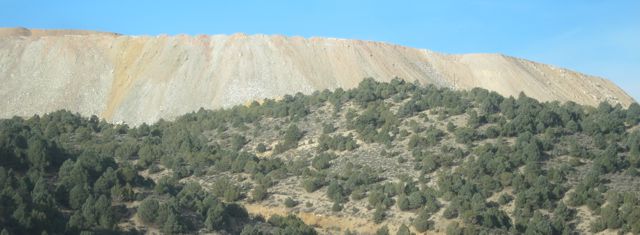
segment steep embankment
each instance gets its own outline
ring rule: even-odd
[[[628,106],[634,100],[608,80],[542,64],[497,54],[446,55],[430,51],[377,42],[324,38],[310,38],[258,35],[140,36],[124,36],[116,34],[82,31],[56,30],[0,29],[0,95],[0,117],[5,118],[15,115],[26,116],[65,108],[86,115],[94,114],[115,122],[123,121],[134,124],[156,121],[161,118],[169,119],[200,108],[218,108],[243,103],[250,100],[280,96],[297,92],[310,93],[316,90],[355,87],[364,77],[372,77],[380,81],[388,81],[395,77],[459,89],[482,87],[507,96],[515,96],[522,91],[530,96],[543,101],[556,100],[592,105],[605,101]]]

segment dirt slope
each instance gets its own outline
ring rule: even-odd
[[[95,114],[110,121],[138,124],[144,122],[153,122],[161,118],[169,119],[201,108],[218,108],[244,103],[249,100],[280,96],[297,92],[310,93],[316,90],[354,87],[366,76],[382,81],[388,81],[395,77],[458,89],[481,87],[507,95],[517,96],[521,92],[543,101],[555,100],[594,105],[602,101],[621,104],[626,107],[634,100],[618,87],[608,80],[538,63],[497,54],[478,54],[450,55],[378,42],[325,38],[310,38],[236,34],[232,35],[124,36],[119,34],[66,30],[33,30],[19,28],[15,29],[0,29],[0,85],[0,119],[15,115],[26,116],[65,108],[86,115]]]

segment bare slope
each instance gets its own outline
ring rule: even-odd
[[[37,113],[43,113],[65,108],[86,115],[95,114],[111,121],[133,123],[152,122],[162,118],[168,119],[201,108],[217,108],[243,103],[250,100],[280,96],[297,92],[310,93],[316,90],[354,87],[366,76],[382,81],[388,81],[395,77],[459,89],[482,87],[509,96],[522,92],[541,101],[558,100],[594,105],[604,100],[628,106],[634,100],[608,80],[542,64],[497,54],[481,54],[447,55],[429,51],[376,42],[325,38],[309,38],[259,35],[163,36],[124,36],[115,34],[64,30],[49,31],[21,29],[0,29],[0,107],[0,117],[6,118],[15,115],[27,116]]]

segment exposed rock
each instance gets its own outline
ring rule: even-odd
[[[161,118],[170,119],[202,107],[211,109],[245,103],[249,100],[277,97],[297,92],[310,93],[316,90],[354,87],[366,76],[385,82],[397,77],[412,81],[457,89],[486,88],[507,96],[516,96],[521,92],[540,100],[573,101],[580,104],[595,105],[602,101],[621,104],[626,107],[634,101],[625,92],[608,80],[525,60],[497,54],[476,54],[450,55],[378,42],[325,38],[310,38],[239,34],[229,35],[125,36],[111,33],[65,30],[32,30],[20,28],[16,29],[0,29],[0,106],[0,117],[27,116],[65,109],[88,115],[95,114],[110,121],[136,124],[155,121]]]

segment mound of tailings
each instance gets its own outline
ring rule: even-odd
[[[447,55],[426,50],[376,42],[327,38],[309,38],[242,34],[189,36],[125,36],[117,34],[66,30],[31,30],[19,28],[0,30],[0,113],[2,119],[13,115],[26,116],[65,109],[87,115],[95,114],[110,121],[136,124],[155,121],[161,118],[170,119],[202,107],[210,109],[245,103],[250,100],[276,97],[297,92],[310,93],[316,90],[353,87],[368,76],[380,81],[388,81],[395,77],[422,83],[457,89],[485,88],[507,96],[516,96],[521,92],[542,101],[573,101],[580,104],[595,105],[602,101],[621,104],[626,107],[634,100],[608,80],[542,64],[497,54],[479,54]]]

